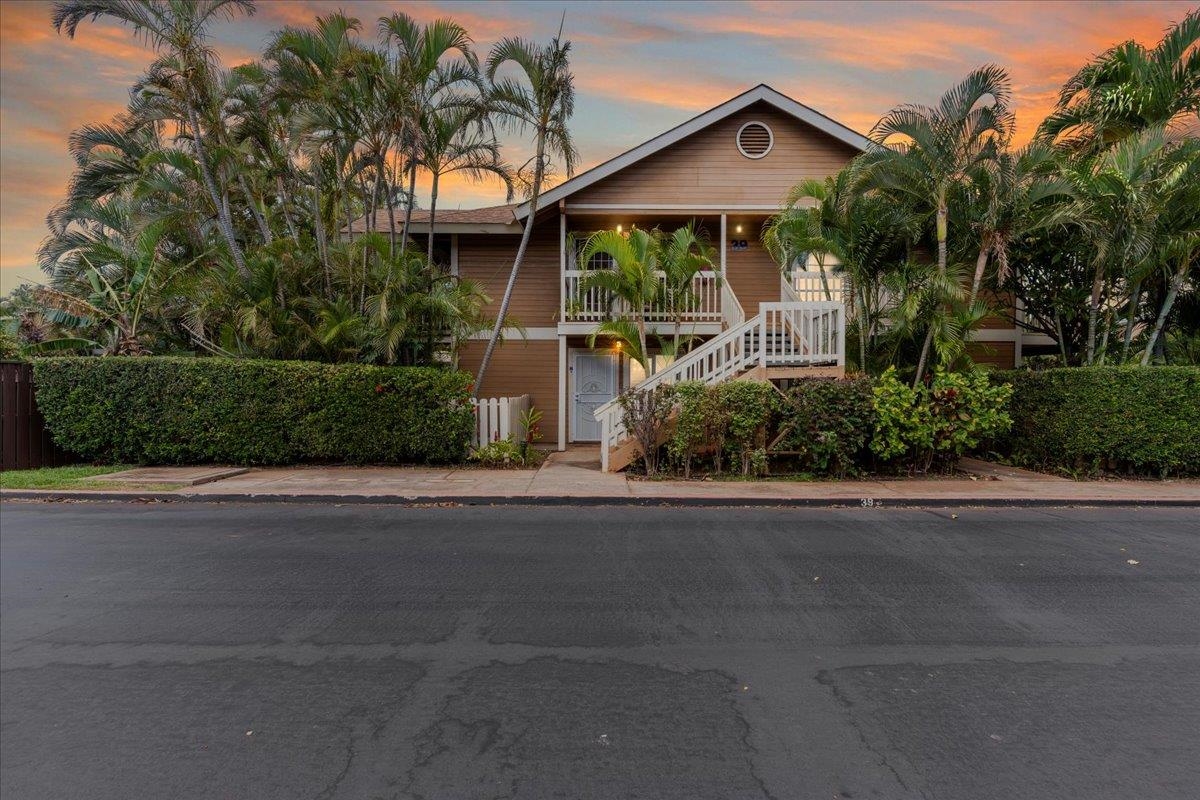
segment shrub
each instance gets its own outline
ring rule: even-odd
[[[876,415],[873,402],[872,382],[868,377],[849,379],[804,379],[789,388],[780,404],[780,431],[773,451],[796,457],[802,470],[812,473],[842,477],[857,471],[874,429]]]
[[[668,454],[674,463],[681,467],[685,478],[690,478],[692,463],[698,450],[710,444],[709,436],[710,427],[706,420],[706,415],[709,410],[710,387],[700,382],[685,382],[675,385],[675,398],[677,405],[674,429],[668,442]]]
[[[766,452],[768,427],[776,410],[778,392],[771,383],[752,381],[732,381],[716,385],[717,399],[727,415],[726,435],[724,443],[727,450],[740,459],[742,475],[760,474],[766,471]]]
[[[1100,367],[1051,369],[1035,372],[1016,371],[993,374],[993,381],[1010,381],[1014,389],[1011,402],[1012,433],[1002,445],[1018,463],[1073,472],[1094,473],[1105,470],[1164,476],[1200,473],[1200,367]]]
[[[506,439],[499,439],[482,446],[472,451],[468,457],[469,460],[489,468],[515,468],[536,467],[541,463],[542,455],[539,451],[530,447],[525,442],[519,443],[510,438]]]
[[[884,461],[904,461],[912,469],[924,471],[935,465],[945,469],[952,468],[963,454],[977,447],[981,442],[1007,432],[1012,422],[1006,409],[1012,389],[1007,383],[992,383],[985,372],[956,373],[936,371],[929,386],[921,385],[915,390],[900,382],[890,368],[879,380],[873,391],[876,420],[871,449]]]
[[[475,422],[468,394],[469,375],[431,368],[400,368],[296,362],[203,358],[114,358],[41,358],[34,363],[37,400],[55,440],[67,449],[100,461],[143,463],[195,463],[278,464],[305,461],[333,461],[359,463],[444,462],[462,460]]]
[[[657,470],[659,449],[665,435],[667,423],[674,408],[674,386],[664,385],[647,389],[631,389],[620,396],[619,401],[624,413],[623,420],[626,431],[637,441],[642,456],[646,474],[653,475]]]

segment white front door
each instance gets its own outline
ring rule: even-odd
[[[602,428],[593,416],[595,409],[614,398],[617,392],[618,357],[614,354],[574,351],[571,362],[574,391],[572,441],[600,441]]]

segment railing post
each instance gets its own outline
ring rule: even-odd
[[[845,314],[845,306],[843,305],[836,313],[838,332],[837,338],[838,344],[837,365],[845,367],[845,339],[846,335]],[[859,369],[865,371],[865,365],[860,365]]]
[[[766,320],[769,312],[764,307],[760,305],[759,316],[759,334],[758,338],[759,358],[760,367],[767,368],[767,352],[766,339],[767,327]]]
[[[601,450],[602,472],[609,472],[609,459],[611,443],[610,440],[610,421],[611,415],[605,412],[601,420]]]

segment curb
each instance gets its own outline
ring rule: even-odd
[[[869,507],[854,499],[733,497],[727,498],[600,496],[579,497],[565,496],[478,496],[324,495],[239,494],[190,494],[153,492],[143,493],[43,491],[24,490],[0,492],[0,500],[14,500],[54,502],[240,504],[362,505],[540,506],[627,506],[846,508],[938,507],[943,508],[987,507],[1007,508],[1032,507],[1200,507],[1200,497],[1193,499],[1037,498],[998,498],[994,497],[960,498],[916,497],[875,500]]]

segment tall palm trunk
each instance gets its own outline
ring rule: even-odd
[[[824,261],[825,259],[824,254],[817,256],[817,264],[821,283],[824,295],[827,302],[832,301],[832,295],[827,278]]]
[[[432,178],[431,193],[429,215],[429,228],[427,246],[427,265],[432,274],[434,270],[434,228],[436,212],[436,207],[438,195],[439,172],[435,169],[432,173]]]
[[[948,206],[944,197],[938,197],[936,216],[937,262],[939,274],[945,275],[947,265]],[[913,385],[914,389],[922,382],[934,334],[932,320],[922,346],[916,373],[914,377]]]
[[[485,376],[497,342],[503,329],[506,316],[511,300],[517,278],[531,238],[544,171],[545,141],[546,135],[544,129],[539,129],[537,139],[535,171],[530,200],[529,212],[518,249],[492,333],[479,368],[475,381],[474,396],[479,397]]]
[[[206,150],[203,144],[203,136],[198,114],[189,88],[186,101],[187,112],[194,139],[194,145],[202,180],[218,215],[218,224],[240,275],[245,279],[249,280],[251,276],[246,264],[242,250],[237,241],[227,205],[222,203],[222,196],[213,177]]]
[[[406,252],[409,239],[412,214],[415,201],[415,183],[417,166],[415,157],[410,162],[408,170],[409,176],[406,201],[405,214],[401,237],[401,252],[402,256]]]
[[[985,244],[981,248],[977,258],[971,289],[968,299],[968,303],[973,302],[981,286],[982,280],[985,273],[988,260],[988,248]]]
[[[395,216],[394,201],[391,183],[387,176],[386,169],[382,173],[384,176],[384,197],[388,215],[389,235],[389,258],[394,258],[396,246],[397,230]],[[385,168],[381,164],[381,169]]]
[[[320,188],[314,182],[313,193],[313,214],[314,228],[317,244],[319,257],[322,263],[324,278],[324,286],[326,298],[330,298],[332,294],[332,282],[331,267],[329,262],[328,245],[320,199]]]
[[[269,245],[273,242],[273,237],[269,227],[256,199],[249,187],[243,175],[239,173],[237,179],[240,187],[246,199],[247,204],[256,223],[263,241],[264,245]]]
[[[299,236],[289,209],[289,200],[286,193],[283,177],[282,175],[276,175],[276,182],[277,192],[279,196],[280,207],[290,236],[297,245],[299,245]]]
[[[1095,272],[1089,302],[1089,311],[1086,356],[1086,366],[1092,366],[1096,352],[1096,341],[1099,312],[1104,280],[1104,270],[1103,263],[1098,263]]]
[[[1140,362],[1142,366],[1147,366],[1164,327],[1174,302],[1180,290],[1187,272],[1189,264],[1188,259],[1182,259],[1179,268],[1173,276],[1171,281],[1169,290],[1156,320],[1155,326],[1150,336]]]
[[[1135,284],[1132,294],[1129,312],[1124,333],[1120,362],[1124,364],[1127,360],[1135,325],[1137,312],[1142,292],[1142,281],[1138,280]]]

